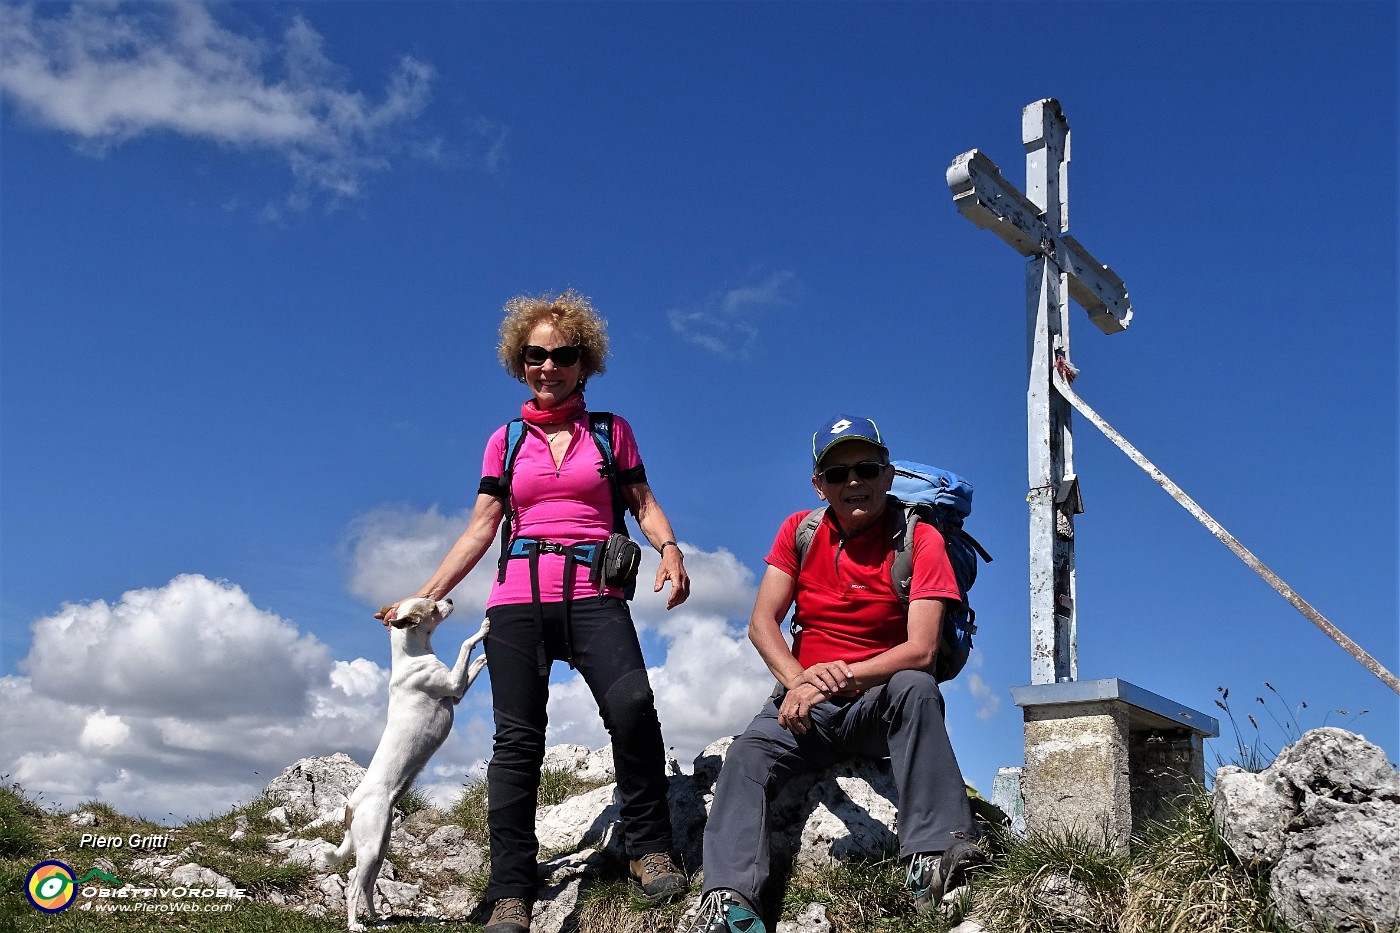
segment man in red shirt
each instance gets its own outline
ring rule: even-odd
[[[919,910],[932,910],[967,866],[981,860],[963,779],[945,729],[942,696],[932,672],[946,603],[961,599],[940,532],[926,523],[916,525],[908,605],[901,602],[891,580],[898,519],[887,498],[895,472],[877,425],[869,419],[837,414],[812,436],[813,486],[827,507],[805,556],[799,563],[794,533],[807,511],[790,515],[775,537],[750,621],[749,638],[779,682],[764,709],[731,745],[719,777],[704,837],[703,862],[706,889],[699,915],[686,933],[767,933],[756,906],[770,866],[767,803],[791,775],[855,755],[890,759],[898,791],[900,855],[910,862],[906,880]],[[784,639],[780,625],[795,600],[793,644]]]

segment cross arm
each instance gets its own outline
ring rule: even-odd
[[[1053,238],[1042,217],[1040,209],[1003,177],[996,164],[978,150],[974,149],[957,156],[947,170],[946,176],[957,210],[979,228],[991,230],[1024,256],[1042,255],[1045,247]]]
[[[1025,257],[1052,255],[1055,262],[1068,276],[1071,297],[1087,311],[1094,324],[1104,333],[1117,333],[1126,329],[1132,317],[1132,309],[1125,285],[1118,275],[1098,261],[1070,234],[1054,235],[1044,220],[1042,211],[1002,176],[996,164],[975,148],[955,158],[945,174],[958,211],[977,226],[995,233]]]
[[[1058,239],[1056,262],[1068,275],[1071,297],[1088,312],[1092,322],[1104,333],[1110,334],[1124,331],[1128,326],[1133,314],[1125,284],[1113,270],[1101,264],[1071,235],[1065,234]]]

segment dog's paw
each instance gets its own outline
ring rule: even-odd
[[[334,844],[326,842],[316,852],[314,856],[318,867],[330,871],[338,871],[345,860],[338,856],[338,849]]]

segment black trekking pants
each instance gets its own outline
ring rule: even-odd
[[[553,660],[567,660],[563,603],[543,604],[543,632],[539,631],[533,604],[497,605],[486,612],[492,625],[485,641],[496,729],[492,757],[487,769],[491,866],[487,900],[518,896],[533,902],[536,895],[538,846],[535,818],[546,732],[549,668]],[[572,601],[570,616],[573,663],[589,686],[611,739],[625,846],[630,859],[654,852],[669,852],[672,844],[664,744],[645,665],[626,601],[606,596]]]

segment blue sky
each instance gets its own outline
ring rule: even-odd
[[[1008,689],[1028,682],[1024,259],[955,212],[943,174],[956,154],[979,147],[1021,185],[1020,108],[1042,96],[1060,99],[1072,128],[1071,232],[1126,280],[1137,315],[1127,333],[1106,337],[1071,309],[1076,391],[1307,599],[1393,671],[1397,670],[1396,8],[1392,3],[562,4],[337,3],[71,7],[4,3],[0,77],[0,512],[0,690],[6,702],[0,769],[59,807],[95,797],[163,820],[213,812],[250,797],[296,757],[345,750],[366,762],[381,730],[388,645],[371,609],[419,586],[461,527],[475,491],[484,441],[525,396],[494,360],[494,332],[507,297],[575,287],[608,318],[615,353],[588,400],[633,422],[653,486],[686,548],[696,596],[682,612],[636,603],[667,739],[685,765],[708,740],[742,728],[772,684],[742,636],[762,559],[783,516],[815,503],[807,481],[809,432],[836,410],[876,417],[899,455],[955,469],[977,487],[972,530],[995,556],[973,593],[981,630],[974,665],[948,689],[950,727],[968,778],[986,789],[998,767],[1022,762],[1020,717]],[[1118,677],[1207,712],[1224,686],[1248,737],[1252,713],[1275,749],[1297,727],[1348,723],[1400,759],[1396,696],[1303,619],[1081,418],[1075,449],[1086,508],[1077,525],[1081,678]],[[444,798],[489,751],[489,695],[483,680],[459,709],[457,729],[425,780]],[[604,742],[588,693],[558,669],[550,741]],[[486,573],[458,587],[459,621],[438,638],[447,655],[480,614]]]

